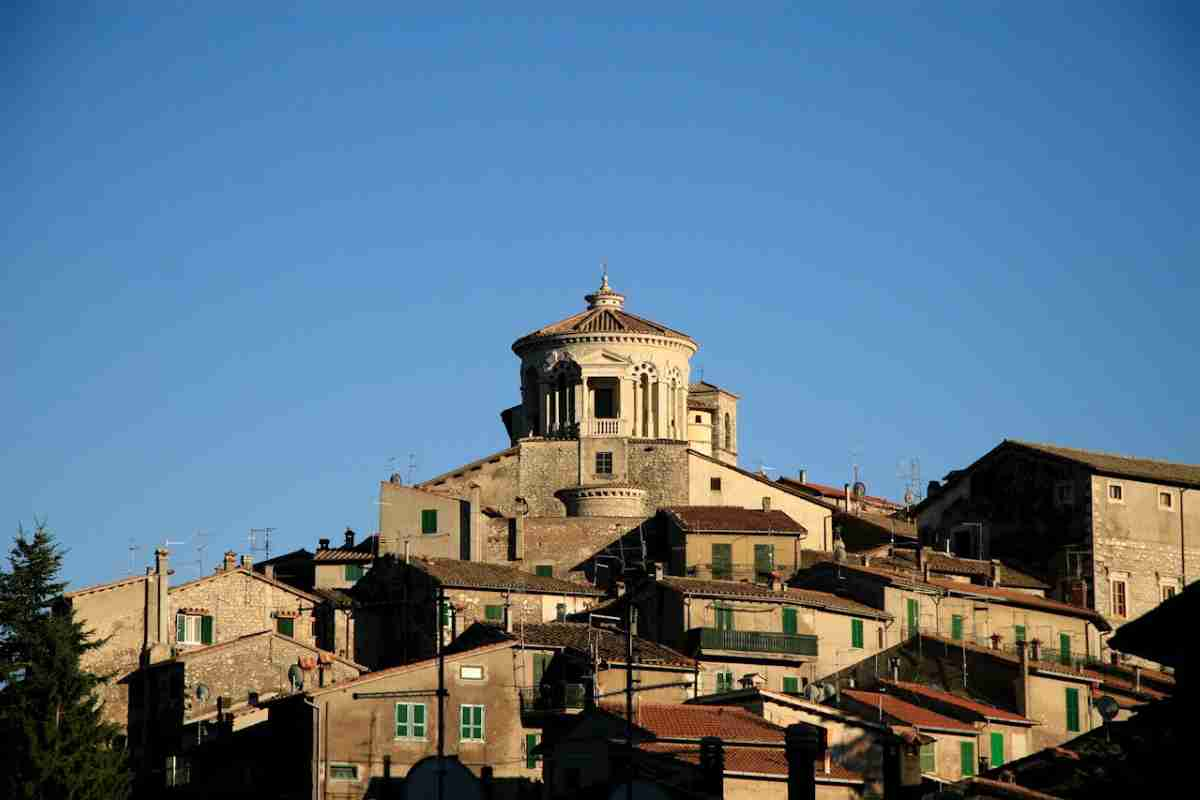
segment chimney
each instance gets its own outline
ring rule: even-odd
[[[409,558],[410,540],[406,538],[403,542],[403,563],[407,565],[409,562]]]
[[[345,541],[345,548],[352,548],[355,543],[355,532],[351,528],[347,527],[344,533]]]
[[[1002,571],[1002,564],[997,560],[993,559],[989,586],[995,587],[999,585],[1001,581]]]
[[[243,554],[241,557],[241,568],[248,570],[252,570],[253,566],[253,556],[250,554]]]
[[[1028,718],[1030,711],[1030,693],[1029,662],[1026,641],[1018,639],[1016,643],[1019,665],[1019,677],[1020,685],[1017,689],[1018,713]]]
[[[148,633],[151,638],[151,663],[169,654],[166,649],[170,642],[169,609],[169,551],[165,548],[157,548],[155,552],[155,560],[153,590],[153,618],[148,621]],[[153,626],[152,632],[149,626]]]
[[[715,795],[723,796],[724,753],[721,739],[714,736],[705,736],[700,739],[700,767],[706,789]]]
[[[925,548],[922,540],[918,539],[916,547],[916,564],[919,572],[924,572],[925,562]]]
[[[994,633],[988,638],[990,638],[993,650],[1000,650],[1001,635],[998,633]]]
[[[223,558],[223,571],[229,571],[236,568],[237,558],[235,551],[225,551]]]
[[[275,580],[275,565],[271,564],[268,564],[263,566],[263,573],[265,577],[271,580]]]
[[[844,483],[844,495],[845,511],[850,513],[851,507],[850,503],[851,501],[851,488],[849,483]]]
[[[762,511],[767,512],[771,510],[771,500],[769,496],[762,497],[762,501],[761,508],[762,506]]]
[[[798,480],[801,483],[807,483],[807,469],[799,469]]]
[[[318,540],[318,551],[321,551],[329,549],[330,541],[328,538],[323,538]]]
[[[894,656],[890,658],[890,668],[891,680],[898,683],[900,679],[899,676],[899,671],[900,659]]]
[[[824,728],[802,723],[797,723],[787,726],[785,734],[785,753],[788,769],[788,783],[787,800],[815,800],[816,795],[815,772],[815,762],[822,757],[826,747],[826,732]]]
[[[829,775],[831,768],[831,751],[828,747],[825,750],[823,765],[823,770],[825,775]]]

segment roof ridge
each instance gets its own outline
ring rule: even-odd
[[[1029,447],[1068,451],[1103,457],[1171,466],[1179,466],[1200,468],[1200,464],[1178,461],[1171,461],[1159,458],[1151,458],[1139,456],[1134,456],[1113,452],[1068,446],[1051,443],[1006,438],[1004,441],[1023,446]]]

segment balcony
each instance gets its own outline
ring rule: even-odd
[[[523,687],[519,689],[519,697],[522,714],[551,713],[567,713],[582,710],[585,704],[586,688],[582,683],[560,683],[552,685],[545,684],[539,687]]]
[[[694,648],[697,643],[700,649],[777,655],[790,656],[817,657],[817,639],[816,635],[773,632],[726,630],[714,628],[697,628],[689,631],[689,642]]]
[[[621,435],[621,419],[617,418],[594,418],[589,421],[588,430],[590,435],[594,437],[616,437]]]

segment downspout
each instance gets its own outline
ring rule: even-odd
[[[1187,587],[1186,572],[1185,520],[1184,515],[1184,496],[1189,487],[1184,487],[1180,489],[1180,528],[1181,550],[1181,579],[1180,594]]]
[[[321,729],[320,721],[321,707],[307,697],[302,697],[302,701],[315,711],[315,721],[316,729],[313,734],[313,742],[316,746],[311,768],[312,784],[311,796],[312,800],[318,800],[318,786],[324,786],[320,781]]]

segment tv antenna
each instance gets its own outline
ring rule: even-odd
[[[270,559],[270,539],[271,533],[276,529],[273,527],[263,527],[261,528],[250,528],[248,537],[249,549],[250,553],[260,552],[264,552],[264,560]],[[256,540],[259,534],[263,534],[264,544],[261,546],[256,546]]]
[[[898,462],[897,477],[904,482],[905,487],[904,496],[904,503],[907,509],[920,502],[924,498],[921,483],[921,474],[920,461],[916,456],[908,459],[902,459]]]
[[[197,555],[195,562],[197,570],[198,576],[203,577],[204,573],[204,569],[205,555],[208,545],[206,540],[210,533],[202,531],[197,531],[194,537],[195,543],[194,547],[196,551]]]
[[[143,546],[136,544],[134,538],[130,537],[128,546],[129,556],[129,574],[133,576],[135,565],[135,553],[143,548]]]
[[[758,472],[764,475],[771,471],[777,471],[777,469],[771,466],[765,464],[765,462],[760,458],[757,463],[758,463]]]
[[[408,454],[408,485],[412,486],[414,484],[415,474],[417,467],[416,455],[413,451]]]

